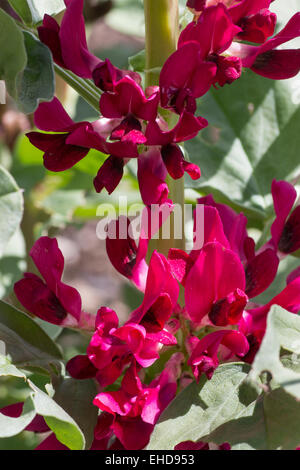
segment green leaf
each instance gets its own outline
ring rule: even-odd
[[[32,166],[34,165],[41,166],[43,162],[43,156],[44,152],[40,150],[31,143],[28,138],[25,134],[21,134],[18,138],[15,145],[14,150],[14,158],[18,160],[23,166]]]
[[[25,429],[32,421],[36,414],[34,403],[30,397],[26,399],[24,404],[23,411],[20,417],[16,418],[9,417],[4,415],[0,412],[0,438],[5,438],[17,435]]]
[[[0,59],[0,79],[4,79],[7,87],[8,93],[15,98],[17,94],[17,81],[19,78],[26,65],[26,51],[22,32],[18,27],[12,17],[0,9],[0,46],[1,50]]]
[[[44,330],[51,339],[55,341],[59,336],[63,330],[63,326],[62,328],[61,326],[49,323],[37,317],[36,319],[35,317],[35,322]]]
[[[5,248],[5,253],[0,259],[0,299],[6,297],[11,293],[13,289],[14,283],[18,281],[26,270],[26,251],[24,238],[21,229],[19,228],[10,239],[8,243]]]
[[[202,98],[198,108],[198,114],[208,119],[209,123],[208,128],[200,132],[198,137],[186,143],[187,148],[191,161],[201,166],[202,176],[198,181],[187,180],[188,186],[195,188],[204,193],[212,193],[220,201],[229,202],[244,210],[247,214],[264,219],[271,213],[272,201],[270,193],[272,179],[285,179],[290,181],[298,175],[300,170],[299,152],[300,138],[298,123],[300,116],[300,106],[294,96],[298,78],[282,81],[268,80],[247,69],[239,80],[218,90],[213,90]]]
[[[145,49],[143,49],[133,56],[129,57],[128,60],[131,71],[132,70],[136,72],[143,72],[145,71],[146,63],[146,54]]]
[[[18,103],[20,108],[23,112],[28,114],[35,111],[41,101],[51,101],[54,95],[55,89],[55,81],[54,70],[51,53],[48,47],[42,43],[32,34],[27,32],[23,32],[24,36],[24,42],[26,49],[28,59],[27,64],[19,81],[18,86]]]
[[[271,307],[267,320],[267,327],[266,332],[259,350],[255,358],[249,378],[253,380],[257,380],[260,374],[265,371],[269,371],[272,375],[275,382],[282,387],[289,393],[300,399],[300,374],[291,369],[284,366],[280,359],[281,348],[297,355],[300,354],[300,317],[283,309],[276,305]]]
[[[82,172],[92,176],[95,177],[99,169],[107,158],[107,155],[103,154],[103,153],[93,149],[91,149],[87,155],[86,157],[85,157],[76,164],[74,168]]]
[[[19,16],[23,19],[25,23],[30,24],[35,24],[41,22],[45,13],[49,15],[53,16],[57,14],[65,9],[65,5],[63,0],[9,0],[9,2]]]
[[[16,282],[19,280],[26,269],[26,263],[24,259],[19,257],[8,256],[4,256],[4,257],[0,259],[0,299],[4,298],[12,292],[15,281]]]
[[[93,405],[93,400],[97,393],[97,388],[95,382],[92,380],[77,380],[70,378],[65,378],[55,390],[54,399],[76,422],[84,434],[86,443],[86,449],[89,449],[94,439],[94,429],[96,425],[98,416],[98,411],[97,407]]]
[[[0,256],[1,256],[10,238],[18,228],[22,218],[23,210],[23,197],[21,192],[12,176],[3,168],[0,165]]]
[[[44,199],[41,205],[43,208],[67,218],[71,218],[74,211],[77,207],[84,205],[85,202],[84,193],[82,190],[57,190]]]
[[[148,450],[153,450],[160,449],[169,450],[173,449],[175,445],[183,441],[189,440],[196,441],[208,434],[225,422],[238,417],[250,404],[256,400],[258,393],[251,385],[246,383],[245,380],[250,368],[247,364],[235,363],[221,365],[215,372],[210,382],[205,376],[202,376],[198,384],[194,382],[185,389],[176,397],[162,414],[155,428],[148,446]]]
[[[56,345],[36,322],[27,315],[8,304],[0,300],[0,340],[4,341],[6,347],[6,351],[11,357],[14,364],[24,367],[33,366],[45,368],[49,364],[54,364],[62,357],[60,351]]]
[[[277,389],[267,394],[249,407],[238,419],[234,419],[222,425],[211,434],[202,440],[219,444],[226,442],[230,443],[233,450],[272,450],[276,449],[289,450],[293,450],[300,444],[300,429],[299,425],[300,415],[300,404],[297,400],[282,389]]]
[[[268,448],[275,449],[292,450],[299,446],[300,440],[300,428],[299,424],[300,420],[300,402],[280,388],[267,395],[264,400],[264,413],[266,425],[265,424],[268,442]]]
[[[78,425],[70,415],[49,396],[38,388],[30,381],[28,382],[33,391],[32,398],[37,414],[43,416],[50,429],[54,432],[58,440],[70,449],[73,450],[83,450],[85,447],[85,439],[83,434]],[[72,401],[73,397],[71,395],[68,400]]]
[[[29,6],[27,0],[8,0],[11,6],[15,11],[21,19],[23,19],[26,24],[31,24],[32,22],[32,18]]]

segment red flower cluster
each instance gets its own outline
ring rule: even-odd
[[[169,57],[162,69],[160,77],[160,87],[150,87],[144,92],[141,86],[141,77],[136,73],[115,68],[108,59],[101,61],[88,51],[82,14],[83,0],[68,0],[66,12],[60,28],[53,18],[46,15],[42,26],[38,28],[40,38],[51,50],[56,63],[81,77],[92,78],[97,86],[103,91],[99,104],[101,116],[96,122],[74,123],[65,112],[57,99],[40,105],[35,115],[35,122],[38,128],[51,134],[32,132],[28,134],[30,141],[44,152],[44,164],[50,171],[62,171],[70,168],[87,155],[89,149],[93,148],[109,155],[93,181],[97,193],[105,187],[110,195],[122,179],[125,164],[132,158],[138,159],[138,179],[143,202],[147,205],[166,202],[168,195],[168,187],[165,181],[167,172],[175,179],[181,178],[186,171],[194,180],[200,177],[200,169],[194,164],[186,162],[178,143],[191,139],[208,124],[205,119],[194,115],[196,110],[196,99],[205,94],[212,86],[230,84],[240,77],[244,66],[264,76],[275,79],[290,78],[300,71],[300,50],[276,50],[278,46],[298,36],[300,32],[300,13],[296,14],[282,31],[271,39],[276,23],[276,15],[268,10],[271,0],[213,1],[189,1],[188,5],[200,14],[181,32],[177,51]],[[159,106],[173,110],[179,115],[178,123],[171,130],[159,112]],[[240,41],[249,41],[260,45],[245,44]]]
[[[55,240],[44,236],[35,243],[31,254],[45,281],[28,272],[15,286],[15,292],[22,305],[33,314],[49,322],[64,326],[89,330],[93,332],[86,355],[75,356],[67,363],[67,370],[72,377],[78,379],[95,378],[99,386],[99,392],[93,403],[103,411],[95,433],[96,440],[107,438],[106,445],[115,435],[117,448],[134,449],[143,448],[147,443],[154,426],[161,412],[175,396],[178,378],[183,388],[192,380],[192,375],[187,381],[187,372],[182,373],[181,366],[186,359],[196,380],[204,373],[210,379],[220,362],[238,358],[252,363],[265,332],[267,316],[271,306],[276,304],[296,314],[300,308],[300,273],[298,268],[288,276],[286,287],[265,305],[258,304],[254,298],[266,290],[275,279],[280,260],[289,253],[298,249],[300,242],[298,205],[290,214],[296,194],[292,185],[283,181],[274,181],[272,187],[276,217],[271,228],[271,239],[257,251],[254,240],[248,236],[246,229],[247,219],[243,214],[237,214],[228,206],[216,203],[211,195],[200,199],[194,213],[195,229],[200,228],[197,222],[198,210],[204,210],[204,238],[202,247],[195,246],[189,254],[181,250],[171,249],[167,259],[154,250],[148,267],[143,242],[147,244],[149,240],[141,238],[139,256],[133,255],[139,248],[128,239],[106,240],[111,259],[113,252],[122,253],[119,262],[113,263],[119,272],[135,282],[144,293],[143,301],[124,325],[120,325],[116,313],[107,307],[101,307],[96,317],[81,311],[81,301],[78,292],[73,288],[62,283],[63,258]],[[154,363],[168,347],[175,350],[161,374],[148,385],[142,383],[140,374]],[[105,388],[113,383],[123,375],[121,387],[118,391],[106,392]],[[185,324],[185,344],[178,343],[177,332]],[[179,283],[184,290],[185,306],[178,305]],[[203,336],[204,327],[214,330]],[[182,346],[189,356],[185,358],[181,351]]]
[[[110,194],[121,180],[126,163],[133,157],[138,161],[138,178],[142,200],[146,206],[141,221],[141,235],[138,243],[131,238],[108,238],[106,242],[107,253],[114,267],[137,286],[144,294],[143,301],[124,325],[119,325],[117,314],[107,307],[100,307],[96,317],[82,311],[80,294],[62,282],[64,261],[55,239],[41,237],[31,250],[31,255],[43,279],[28,272],[15,286],[15,293],[22,305],[34,315],[54,324],[91,331],[92,335],[86,354],[74,357],[67,364],[68,374],[77,379],[95,378],[100,389],[93,403],[102,411],[95,432],[94,449],[140,449],[146,446],[154,426],[163,410],[175,396],[178,383],[182,386],[204,374],[210,379],[219,363],[236,358],[249,362],[253,361],[265,332],[267,315],[272,304],[277,304],[294,313],[300,309],[300,269],[289,275],[286,287],[265,305],[258,304],[256,297],[267,289],[274,281],[281,258],[300,248],[300,217],[299,206],[292,210],[296,195],[294,186],[282,181],[273,181],[272,190],[276,217],[272,226],[270,240],[262,247],[256,250],[255,241],[246,233],[247,218],[223,204],[216,203],[211,195],[199,199],[194,215],[196,241],[200,211],[204,214],[202,247],[195,242],[191,253],[171,248],[167,258],[154,250],[148,265],[146,258],[149,241],[163,223],[163,216],[148,234],[144,226],[151,218],[151,204],[172,208],[172,202],[168,200],[167,173],[174,179],[181,178],[186,171],[194,180],[201,176],[198,166],[186,161],[178,144],[194,137],[208,124],[204,118],[195,116],[197,99],[211,88],[232,83],[240,77],[244,66],[268,78],[279,79],[293,77],[300,69],[300,50],[281,50],[278,46],[300,35],[300,13],[296,14],[281,32],[273,37],[277,17],[269,11],[271,0],[189,0],[187,4],[195,14],[195,19],[181,33],[176,51],[171,55],[162,68],[159,87],[151,87],[143,91],[139,74],[115,68],[109,60],[101,61],[87,50],[82,12],[83,0],[65,0],[67,8],[60,28],[52,18],[45,16],[43,24],[39,29],[39,37],[51,50],[56,63],[81,77],[91,78],[103,92],[99,104],[101,115],[96,122],[73,122],[55,97],[51,103],[41,103],[35,114],[35,124],[45,133],[33,132],[28,134],[30,141],[44,152],[44,165],[51,171],[62,171],[72,167],[93,148],[109,155],[93,182],[98,193],[105,187]],[[172,355],[161,374],[148,383],[142,381],[147,369],[171,347]],[[159,112],[159,106],[169,109],[179,116],[177,123],[171,130]],[[177,449],[208,449],[206,443],[178,443]],[[110,391],[104,390],[122,376],[119,390]],[[184,294],[184,306],[178,303],[180,288]],[[44,446],[53,445],[55,438],[52,434]],[[182,374],[181,366],[185,361],[186,369]],[[221,448],[229,449],[225,442]]]

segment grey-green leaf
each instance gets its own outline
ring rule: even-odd
[[[300,402],[283,390],[279,388],[265,395],[255,403],[250,406],[238,419],[234,419],[222,425],[211,434],[202,439],[208,442],[213,442],[219,444],[227,442],[232,446],[232,450],[273,450],[277,449],[288,450],[292,450],[299,446],[300,440],[300,429],[299,425],[300,415]]]
[[[0,79],[5,80],[8,92],[12,97],[16,98],[17,92],[17,81],[25,67],[27,59],[23,36],[21,31],[16,24],[12,17],[0,9],[0,46],[1,50],[0,59]]]
[[[50,429],[54,432],[58,440],[70,449],[73,450],[83,450],[85,447],[85,439],[83,434],[78,425],[70,415],[49,396],[35,386],[32,382],[28,381],[29,384],[33,391],[32,398],[37,414],[43,416]],[[68,398],[72,401],[72,395]]]
[[[0,258],[8,242],[11,237],[18,228],[22,219],[23,211],[23,195],[12,176],[4,168],[0,166]],[[1,18],[1,11],[0,16]]]
[[[143,49],[133,56],[129,57],[128,60],[131,71],[132,70],[136,72],[143,72],[145,71],[146,61],[146,54],[145,49]]]
[[[46,368],[48,364],[54,363],[62,357],[59,349],[40,326],[32,319],[27,315],[8,304],[0,300],[0,340],[4,341],[6,348],[6,353],[10,355],[13,363],[24,367],[31,366]]]
[[[264,371],[269,371],[272,375],[275,382],[280,385],[289,393],[300,399],[300,374],[290,368],[284,366],[280,359],[281,348],[297,355],[300,354],[300,318],[299,316],[289,312],[278,306],[273,305],[268,315],[266,332],[259,350],[256,356],[249,376],[251,380],[257,380],[260,374]]]
[[[259,392],[245,381],[250,368],[247,364],[235,363],[221,365],[215,372],[211,380],[207,380],[205,376],[202,376],[198,384],[194,382],[185,389],[176,397],[162,414],[155,428],[148,446],[149,451],[158,449],[171,450],[180,442],[188,440],[196,441],[208,434],[225,422],[238,417],[243,413],[250,404],[256,400]]]
[[[297,129],[300,116],[299,100],[294,99],[297,86],[297,78],[279,81],[262,78],[249,70],[245,70],[241,78],[232,84],[210,92],[201,99],[198,108],[198,114],[208,119],[209,123],[208,128],[200,132],[198,137],[186,143],[187,148],[191,161],[201,166],[202,176],[197,182],[187,178],[188,186],[205,193],[212,193],[221,201],[229,201],[250,215],[264,219],[271,213],[272,201],[270,194],[272,179],[285,179],[290,181],[298,175],[300,170],[299,150],[300,144],[300,134]]]
[[[55,90],[55,80],[52,56],[49,48],[42,43],[32,34],[27,32],[23,32],[25,45],[28,59],[27,64],[19,81],[18,86],[18,103],[20,108],[23,112],[28,114],[34,112],[37,108],[40,102],[45,101],[49,101],[53,98]]]
[[[97,388],[95,382],[92,380],[77,380],[70,378],[65,378],[55,390],[54,399],[76,422],[84,434],[86,443],[86,449],[89,449],[92,443],[94,436],[94,429],[97,422],[98,414],[98,408],[93,405],[93,400],[97,393]]]
[[[59,13],[65,9],[65,5],[63,0],[9,0],[9,2],[14,9],[23,20],[28,24],[36,24],[42,21],[44,14],[49,14],[47,15],[53,16]]]
[[[22,20],[27,24],[31,24],[32,22],[32,18],[29,6],[27,0],[8,0],[11,6]]]

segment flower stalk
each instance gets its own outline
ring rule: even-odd
[[[79,77],[72,72],[63,68],[56,64],[54,64],[55,71],[59,76],[63,78],[65,82],[69,84],[80,96],[98,112],[99,112],[99,103],[101,92],[94,84],[91,80],[86,79]]]
[[[154,86],[159,84],[159,77],[161,68],[169,56],[176,50],[179,30],[178,0],[160,0],[159,2],[151,0],[144,0],[146,43],[146,86]],[[156,247],[159,252],[167,255],[170,248],[185,248],[184,225],[184,217],[181,218],[182,227],[181,228],[182,238],[175,238],[175,224],[174,215],[172,214],[170,222],[170,238],[166,239],[159,238],[156,242]],[[184,215],[184,177],[174,181],[171,177],[167,176],[166,181],[170,190],[169,197],[174,204],[180,204]],[[164,110],[163,116],[171,129],[176,123],[176,116],[172,112]]]

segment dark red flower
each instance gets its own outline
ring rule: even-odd
[[[61,281],[64,265],[64,259],[62,254],[58,247],[57,241],[48,237],[42,237],[36,241],[30,252],[31,257],[44,279],[44,281],[36,275],[31,273],[25,273],[24,278],[17,282],[14,287],[15,294],[22,305],[30,312],[40,318],[51,323],[68,326],[76,326],[80,322],[81,312],[81,298],[79,292],[74,288],[65,284]]]
[[[57,23],[51,16],[45,15],[43,21],[43,25],[38,28],[38,32],[40,40],[49,47],[53,55],[54,61],[59,65],[74,72],[77,75],[84,78],[92,78],[92,71],[101,60],[89,52],[86,40],[84,20],[82,12],[84,0],[65,0],[66,8],[60,27]]]

